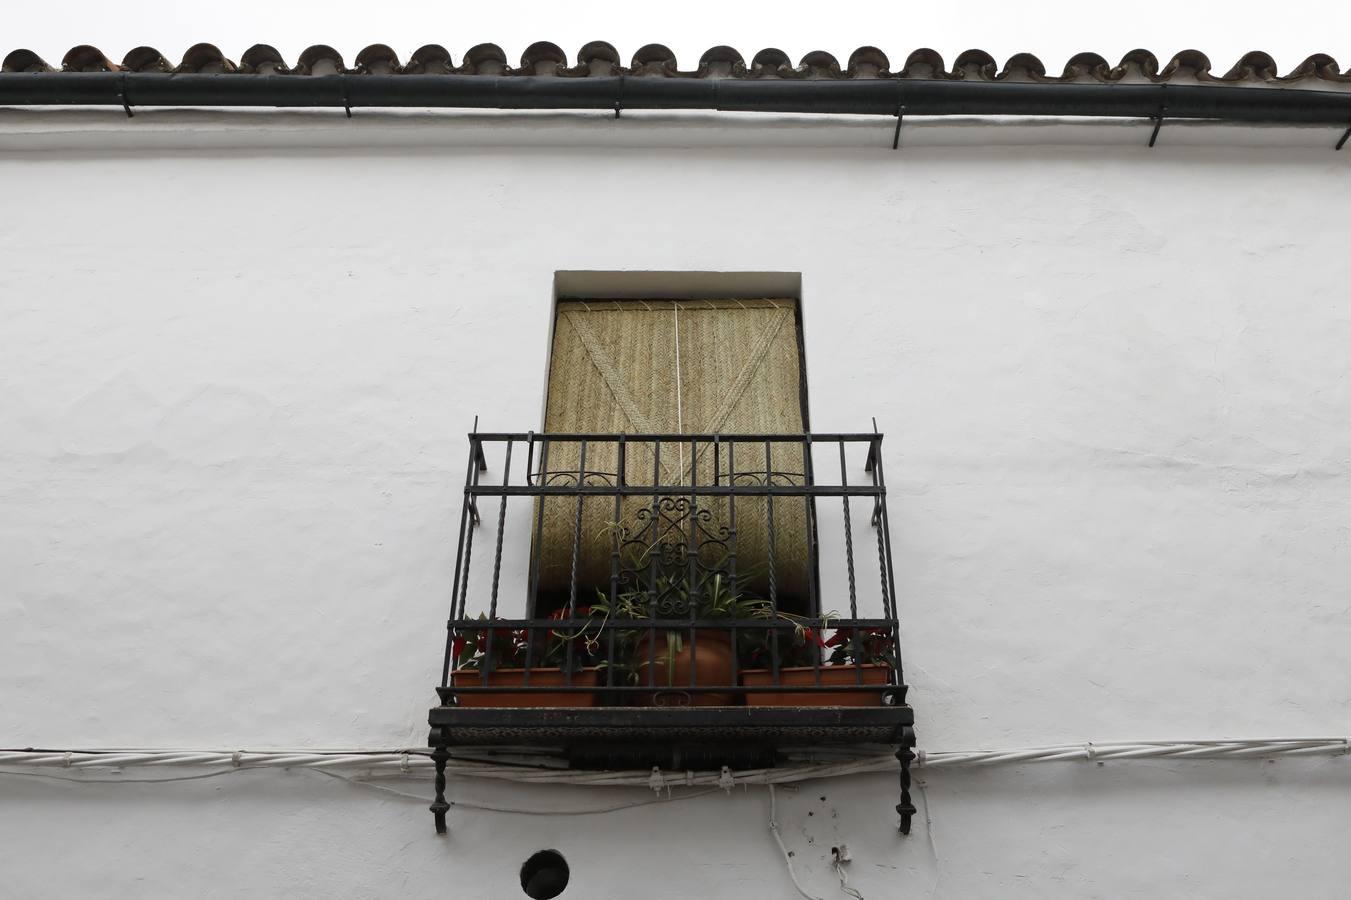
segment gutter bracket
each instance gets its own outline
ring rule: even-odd
[[[124,69],[121,73],[118,84],[118,97],[128,118],[134,117],[126,92],[127,74]]]
[[[1166,101],[1161,100],[1158,113],[1153,119],[1154,123],[1154,127],[1148,143],[1149,148],[1154,148],[1164,121],[1167,109]],[[1167,88],[1166,84],[1160,86],[1160,92],[1162,97]]]
[[[892,150],[897,150],[899,147],[899,142],[901,130],[906,109],[905,101],[905,88],[901,80],[898,78],[895,83],[896,89],[896,109],[895,114],[897,119],[893,136]]]
[[[1348,127],[1336,145],[1335,150],[1340,151],[1344,148],[1351,136],[1351,127]]]
[[[348,119],[352,118],[352,111],[349,97],[348,95],[347,76],[340,74],[341,82],[341,99]]]

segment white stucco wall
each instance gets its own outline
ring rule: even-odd
[[[337,118],[144,116],[130,123],[75,112],[0,116],[0,746],[419,746],[443,645],[466,430],[538,428],[554,271],[565,269],[801,271],[811,412],[817,430],[884,430],[908,680],[923,748],[947,750],[1093,740],[1344,734],[1351,730],[1351,415],[1351,265],[1346,254],[1351,155],[1333,153],[1321,133],[1168,128],[1155,151],[1143,148],[1147,127],[916,130],[911,147],[892,153],[888,122],[771,125],[625,121],[474,117],[348,125]],[[520,897],[515,871],[531,851],[555,846],[573,865],[568,897],[790,896],[793,891],[768,831],[763,790],[591,816],[532,816],[454,809],[450,839],[436,839],[425,805],[305,773],[251,772],[173,785],[76,785],[0,775],[0,873],[18,896]],[[1075,764],[922,774],[933,828],[895,836],[893,776],[855,777],[782,794],[780,819],[806,884],[820,896],[840,896],[824,857],[841,840],[852,848],[851,880],[868,897],[1334,896],[1347,877],[1348,761]],[[645,799],[650,792],[451,783],[454,798],[498,806],[575,810]]]

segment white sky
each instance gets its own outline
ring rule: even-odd
[[[1194,47],[1205,52],[1221,74],[1246,50],[1262,48],[1273,55],[1284,72],[1313,52],[1331,53],[1345,69],[1351,65],[1351,1],[1311,0],[1296,8],[1271,0],[970,0],[955,2],[748,0],[552,0],[492,0],[477,4],[461,0],[260,0],[66,0],[51,5],[10,0],[0,17],[0,54],[27,46],[55,65],[70,46],[92,42],[116,61],[134,46],[149,43],[176,63],[186,48],[199,40],[214,43],[234,60],[252,43],[272,43],[291,62],[306,45],[324,43],[336,47],[350,64],[360,48],[371,43],[390,43],[403,59],[422,43],[446,45],[457,64],[466,48],[487,40],[501,45],[514,65],[524,47],[537,39],[558,43],[572,60],[585,41],[606,40],[616,46],[625,62],[642,43],[660,42],[676,51],[682,69],[693,68],[704,49],[728,43],[749,59],[758,49],[775,45],[797,60],[808,50],[825,48],[844,62],[856,46],[878,45],[898,67],[911,50],[928,45],[940,51],[949,63],[959,51],[975,46],[990,52],[1001,62],[1017,50],[1035,53],[1055,73],[1072,53],[1092,49],[1114,62],[1129,49],[1145,47],[1165,61],[1177,50]]]

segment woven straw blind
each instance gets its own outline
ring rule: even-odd
[[[799,347],[793,302],[771,300],[701,301],[596,301],[559,303],[551,360],[544,430],[551,433],[800,433],[804,430]],[[799,498],[775,498],[773,576],[781,602],[790,607],[804,604],[808,577],[806,502]],[[538,542],[540,597],[567,595],[572,575],[577,499],[545,498]],[[715,478],[712,446],[700,445],[695,460],[689,448],[664,443],[657,472],[650,443],[628,445],[625,476],[630,484],[709,484]],[[609,585],[615,505],[612,497],[589,497],[584,500],[577,564],[578,597],[588,598]],[[736,498],[737,572],[749,576],[751,590],[768,593],[770,569],[769,518],[764,498]],[[738,484],[762,481],[767,467],[778,484],[805,484],[803,453],[797,445],[774,445],[767,461],[764,443],[739,442],[732,447],[733,468]],[[584,469],[591,483],[610,482],[619,467],[615,446],[589,443]],[[546,469],[572,484],[581,465],[579,444],[551,443]],[[619,523],[634,527],[636,509],[650,504],[650,498],[626,498],[620,506]],[[731,524],[730,500],[704,500],[714,514],[713,527]],[[728,480],[727,447],[723,448],[718,466],[723,484]]]

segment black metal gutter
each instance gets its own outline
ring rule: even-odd
[[[1351,92],[1164,84],[1057,84],[943,81],[912,79],[789,80],[703,79],[618,76],[574,78],[470,75],[276,75],[124,73],[12,73],[0,73],[0,106],[92,105],[178,107],[494,108],[501,109],[708,110],[847,115],[1020,116],[1202,119],[1256,123],[1351,125]]]

